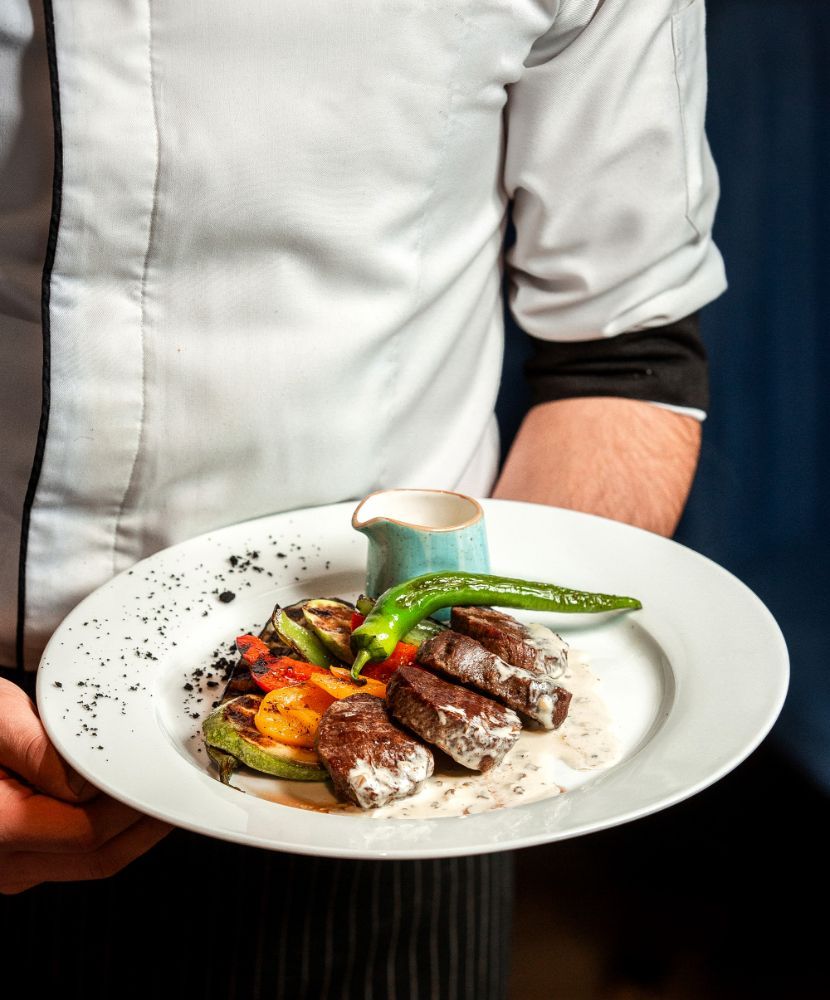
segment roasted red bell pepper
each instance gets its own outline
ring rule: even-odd
[[[313,673],[329,673],[325,669],[306,662],[283,656],[275,656],[264,641],[250,634],[239,636],[236,640],[236,646],[242,658],[249,666],[252,678],[261,689],[267,692],[283,687],[299,685],[305,683]]]

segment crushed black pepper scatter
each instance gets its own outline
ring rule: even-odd
[[[117,663],[122,669],[139,659],[139,666],[163,660],[167,652],[181,644],[168,634],[184,613],[208,618],[216,609],[216,601],[228,605],[247,589],[256,588],[263,577],[286,577],[289,572],[295,573],[295,583],[316,564],[331,566],[320,547],[269,535],[266,548],[247,544],[223,553],[224,561],[219,567],[198,562],[188,574],[168,567],[162,574],[151,568],[136,575],[141,592],[140,606],[123,606],[123,620],[129,632],[135,631],[126,622],[133,621],[141,633],[121,638],[122,648],[110,658],[105,656],[101,641],[110,636],[108,619],[91,617],[82,624],[83,643],[77,641],[78,628],[67,627],[67,642],[77,646],[77,654],[87,656],[89,665],[98,664],[102,670]],[[200,740],[199,722],[208,710],[220,706],[222,691],[234,673],[238,657],[235,641],[228,641],[217,646],[201,666],[194,665],[179,675],[181,715],[192,720],[193,739]],[[94,743],[96,738],[105,738],[103,727],[99,736],[98,712],[112,701],[114,713],[129,717],[137,693],[148,689],[129,673],[120,674],[122,688],[116,694],[106,685],[96,684],[94,677],[68,682],[77,689],[69,714],[80,737],[86,737],[91,748],[104,750],[106,745]],[[240,628],[237,633],[259,632],[260,621]],[[53,686],[67,688],[59,680]],[[192,573],[202,574],[198,583]]]

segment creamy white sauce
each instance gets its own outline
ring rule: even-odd
[[[502,726],[485,725],[479,715],[470,716],[459,706],[444,705],[437,709],[437,715],[441,726],[447,726],[447,715],[464,722],[464,730],[475,735],[475,739],[467,745],[464,741],[446,740],[447,745],[441,747],[457,762],[472,770],[476,770],[484,757],[490,756],[493,748],[500,747],[501,741],[515,739],[521,724],[519,717],[506,708],[507,723]]]
[[[501,682],[507,682],[514,678],[529,679],[535,679],[538,675],[537,673],[526,669],[509,664],[493,653],[493,658],[490,662],[491,669],[494,669],[498,677]],[[536,643],[530,643],[532,646]]]
[[[585,658],[581,653],[571,650],[568,665],[562,677],[562,686],[571,691],[572,697],[566,719],[560,728],[551,734],[555,743],[557,756],[572,769],[581,771],[604,768],[616,762],[620,755],[620,743],[614,731],[613,722],[601,694],[601,682],[591,670]]]
[[[348,780],[362,806],[366,808],[377,802],[383,803],[409,793],[430,776],[433,772],[433,759],[426,749],[418,748],[423,751],[418,753],[413,758],[403,761],[399,769],[395,771],[374,765],[367,760],[358,760],[349,773]]]
[[[525,729],[502,763],[485,774],[473,773],[449,762],[440,764],[435,775],[414,795],[365,812],[375,818],[427,818],[468,815],[540,800],[561,794],[566,789],[555,780],[553,764],[558,761],[577,771],[599,770],[609,767],[620,759],[620,744],[613,731],[612,721],[600,693],[601,683],[591,670],[585,655],[572,648],[560,682],[573,693],[568,717],[559,730]]]
[[[553,720],[555,703],[553,698],[549,695],[543,695],[537,700],[535,708],[535,718],[547,729],[553,728]]]
[[[549,676],[558,678],[564,676],[567,667],[568,651],[568,645],[561,637],[546,626],[536,623],[523,623],[526,631],[526,639],[529,645],[546,655],[555,658],[558,663],[547,670]]]

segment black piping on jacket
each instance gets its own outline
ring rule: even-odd
[[[31,513],[41,474],[49,423],[51,392],[51,349],[50,304],[51,280],[59,227],[62,196],[62,137],[59,86],[53,10],[51,0],[43,0],[54,136],[54,163],[51,212],[42,279],[41,306],[43,348],[41,414],[34,457],[22,513],[19,560],[16,656],[18,673],[25,671],[24,652],[24,636],[26,609],[26,572],[29,532]]]

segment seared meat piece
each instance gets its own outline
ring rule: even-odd
[[[451,613],[451,628],[475,639],[506,662],[531,672],[558,677],[563,674],[567,663],[567,644],[555,633],[541,625],[526,625],[503,613],[487,607],[453,607]]]
[[[388,682],[386,700],[392,715],[423,739],[438,746],[459,763],[474,770],[486,771],[499,764],[518,738],[522,723],[514,712],[485,697],[443,680],[426,670],[410,665],[399,667]]]
[[[315,748],[330,775],[338,798],[352,801],[364,809],[385,805],[388,801],[413,795],[434,770],[434,759],[429,749],[398,728],[390,720],[382,699],[366,694],[357,694],[334,702],[323,714],[315,741]]]
[[[421,664],[481,689],[498,698],[514,709],[539,722],[547,729],[558,728],[566,718],[572,694],[558,685],[552,676],[531,671],[509,664],[470,637],[451,630],[445,630],[421,645],[418,650],[417,659]]]

